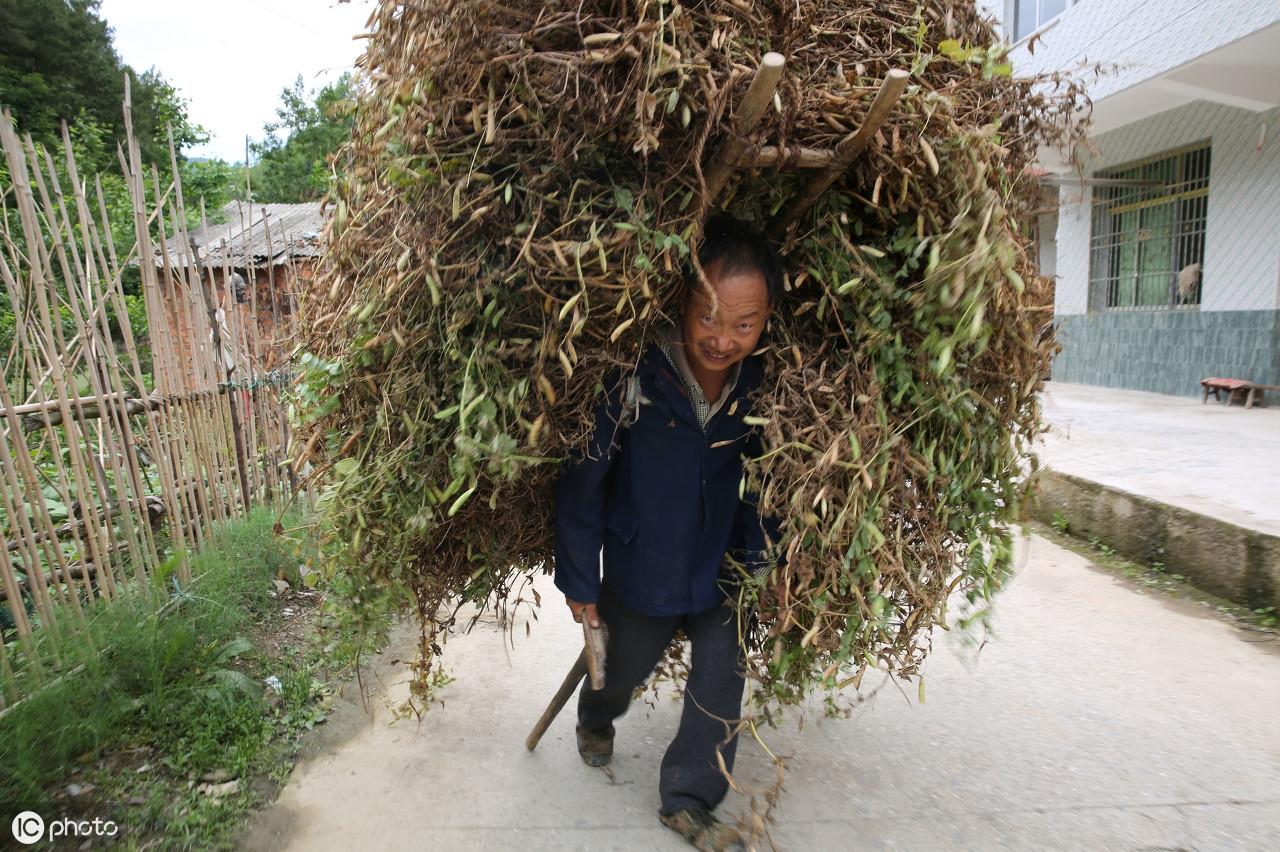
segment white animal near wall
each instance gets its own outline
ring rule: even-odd
[[[1196,302],[1201,273],[1201,263],[1197,262],[1184,267],[1178,274],[1177,281],[1177,304],[1188,304]]]

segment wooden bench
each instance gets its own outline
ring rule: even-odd
[[[1226,391],[1227,395],[1226,401],[1228,405],[1240,395],[1244,395],[1246,409],[1252,408],[1256,402],[1265,406],[1265,392],[1269,390],[1280,392],[1280,386],[1261,384],[1245,380],[1215,377],[1202,379],[1200,383],[1202,387],[1202,403],[1207,402],[1208,395],[1212,393],[1216,401],[1221,401],[1220,392]]]

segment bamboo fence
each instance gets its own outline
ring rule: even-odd
[[[289,370],[263,371],[261,353],[281,342],[260,340],[256,286],[249,304],[239,304],[230,284],[232,269],[207,267],[187,228],[187,209],[171,143],[170,178],[162,181],[155,166],[144,167],[131,131],[119,158],[131,199],[133,243],[126,251],[114,241],[101,181],[81,179],[66,130],[58,157],[19,136],[6,113],[0,116],[0,140],[8,175],[0,178],[0,276],[15,322],[0,384],[0,492],[5,546],[0,548],[0,616],[4,616],[0,661],[0,709],[21,699],[23,690],[46,683],[69,663],[55,649],[88,639],[85,622],[91,609],[124,593],[140,593],[156,606],[192,581],[186,558],[208,538],[212,525],[243,514],[256,503],[286,501],[297,486],[286,461],[290,430],[280,398]],[[131,329],[125,295],[126,274],[139,277],[149,329],[144,342]],[[287,336],[289,319],[276,315],[271,327]],[[266,310],[279,311],[274,293]],[[126,127],[132,112],[126,91]]]

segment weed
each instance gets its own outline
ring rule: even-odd
[[[1051,522],[1051,526],[1060,533],[1065,535],[1070,533],[1070,523],[1066,516],[1059,512],[1055,512]]]
[[[47,630],[40,636],[45,659],[61,658],[68,673],[43,688],[30,689],[30,697],[0,717],[0,800],[37,799],[43,789],[114,742],[137,741],[161,744],[176,770],[210,767],[227,760],[245,766],[252,750],[245,741],[261,742],[261,731],[251,719],[261,716],[262,691],[243,670],[241,657],[253,648],[241,635],[267,610],[273,574],[292,560],[289,543],[273,534],[274,515],[264,507],[215,531],[208,546],[190,559],[193,585],[179,590],[158,614],[149,589],[125,586],[115,600],[98,602],[86,614],[83,636],[65,636],[59,645]],[[30,670],[18,676],[34,678]]]
[[[1111,558],[1116,556],[1116,551],[1110,546],[1104,543],[1097,535],[1091,536],[1087,539],[1090,546],[1104,557]]]

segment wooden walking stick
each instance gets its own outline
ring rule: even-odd
[[[528,751],[534,750],[542,737],[574,692],[584,676],[590,675],[591,689],[598,691],[605,686],[605,668],[607,629],[602,620],[599,627],[592,627],[584,614],[582,622],[584,635],[584,647],[556,693],[524,742]]]

